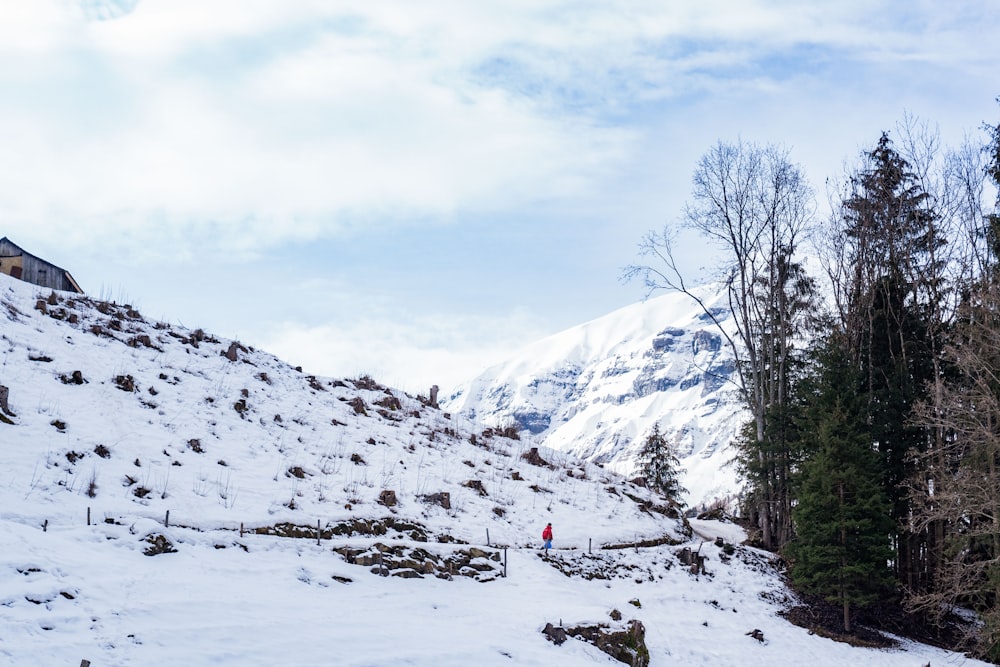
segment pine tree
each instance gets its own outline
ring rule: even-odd
[[[891,592],[892,574],[888,566],[892,553],[889,540],[894,525],[889,516],[889,503],[884,492],[878,454],[873,450],[871,436],[866,423],[867,398],[858,391],[863,382],[857,367],[852,365],[841,343],[831,341],[821,353],[808,407],[805,430],[814,436],[802,466],[798,500],[793,512],[797,537],[788,546],[786,553],[792,562],[792,581],[801,589],[842,605],[844,632],[852,632],[852,611]]]
[[[863,166],[853,175],[841,206],[838,224],[843,225],[835,236],[839,255],[830,266],[836,305],[850,360],[863,374],[857,389],[868,400],[864,420],[869,426],[869,444],[879,452],[883,489],[890,502],[890,514],[895,521],[893,570],[907,589],[926,586],[927,535],[911,532],[909,523],[910,503],[902,485],[914,472],[912,452],[922,452],[933,435],[911,423],[913,406],[928,397],[928,389],[940,372],[934,365],[939,358],[944,328],[940,318],[944,281],[940,254],[946,240],[938,231],[939,218],[911,165],[895,149],[885,133],[872,150],[865,153]]]
[[[680,485],[679,478],[682,470],[678,459],[656,423],[644,442],[639,454],[640,472],[645,477],[647,486],[678,504],[682,504],[680,497],[686,490]]]

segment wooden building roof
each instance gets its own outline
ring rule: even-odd
[[[83,294],[83,290],[68,271],[30,253],[11,241],[6,237],[1,237],[0,242],[0,272],[37,285],[57,290],[68,291]]]

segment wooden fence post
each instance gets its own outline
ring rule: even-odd
[[[503,562],[503,577],[507,579],[507,549],[506,546],[503,550],[504,557]]]
[[[321,545],[321,524],[319,519],[317,519],[317,546]]]
[[[12,417],[17,415],[10,411],[8,403],[9,393],[9,388],[3,385],[0,385],[0,412]]]
[[[487,546],[491,546],[489,533],[489,529],[487,527],[486,532],[486,544]]]
[[[164,525],[165,527],[169,527],[170,510],[166,510],[165,517]]]
[[[90,526],[91,524],[91,509],[88,505],[87,510],[87,525]]]

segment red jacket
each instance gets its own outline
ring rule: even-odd
[[[553,538],[553,534],[551,526],[547,525],[544,529],[542,533],[542,540],[550,540]]]

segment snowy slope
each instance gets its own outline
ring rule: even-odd
[[[488,526],[497,540],[512,544],[525,543],[542,517],[558,521],[568,512],[621,513],[600,494],[596,498],[589,478],[607,479],[609,474],[592,465],[524,469],[525,483],[511,480],[513,465],[532,446],[527,442],[473,433],[473,426],[370,379],[338,380],[311,377],[266,353],[198,331],[147,321],[129,307],[60,295],[53,305],[18,281],[0,276],[3,368],[0,383],[9,387],[14,425],[4,427],[7,493],[13,490],[52,508],[52,521],[75,520],[90,506],[111,517],[123,514],[160,518],[168,508],[182,522],[198,517],[199,525],[246,526],[321,517],[334,523],[374,511],[382,491],[393,490],[406,510],[436,519],[457,539],[479,539]],[[495,517],[486,526],[439,517],[414,498],[449,491],[453,507]],[[647,538],[662,531],[660,523],[637,511],[628,517],[635,531]],[[573,502],[539,502],[530,487],[565,490]],[[493,511],[530,499],[537,512],[501,516]],[[487,495],[461,484],[478,479]]]
[[[43,291],[0,274],[0,384],[9,388],[9,413],[0,422],[0,664],[23,665],[202,665],[621,665],[582,639],[550,644],[540,631],[552,625],[643,623],[652,665],[908,665],[954,661],[960,656],[909,642],[881,651],[852,648],[814,635],[783,620],[777,613],[793,601],[767,554],[739,546],[730,558],[711,538],[739,539],[732,525],[698,522],[693,531],[663,513],[662,502],[612,472],[531,443],[498,436],[368,379],[313,378],[267,354],[199,331],[147,320],[129,307]],[[684,544],[708,557],[706,573],[695,576],[679,564],[677,552]],[[547,520],[556,526],[556,553],[543,559],[536,536]],[[763,632],[763,643],[746,635],[755,628]]]
[[[523,430],[534,434],[548,446],[606,466],[628,476],[636,472],[636,453],[655,422],[673,444],[686,472],[681,482],[689,490],[688,503],[694,505],[733,498],[738,488],[734,469],[726,464],[733,457],[729,446],[745,415],[733,391],[734,357],[715,324],[689,296],[672,293],[625,307],[606,316],[546,338],[523,349],[510,360],[489,369],[448,397],[445,406],[472,419],[500,424],[513,421]],[[697,290],[707,307],[731,330],[731,321],[720,294],[708,286]]]

